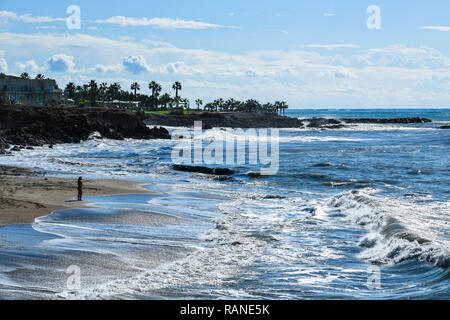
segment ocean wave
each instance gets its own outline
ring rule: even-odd
[[[360,256],[374,264],[396,264],[414,259],[425,262],[431,263],[437,266],[446,268],[450,267],[450,254],[448,250],[450,243],[446,234],[448,227],[447,222],[442,219],[445,214],[449,210],[449,202],[429,202],[425,204],[421,204],[413,200],[393,199],[377,196],[379,190],[371,189],[365,189],[356,191],[343,192],[335,196],[329,201],[329,205],[343,213],[350,221],[368,229],[369,233],[362,238],[358,244],[364,249]]]

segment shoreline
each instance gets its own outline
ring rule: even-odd
[[[92,207],[91,203],[83,201],[77,201],[77,180],[72,178],[59,178],[46,176],[46,173],[37,173],[29,168],[22,168],[6,166],[0,166],[0,183],[2,187],[0,190],[0,227],[12,225],[32,224],[36,218],[48,215],[57,210]],[[131,194],[153,194],[153,192],[144,188],[144,183],[126,180],[102,179],[87,179],[83,178],[83,197],[96,196],[105,196]]]
[[[410,124],[431,123],[432,120],[420,117],[390,118],[300,118],[270,114],[256,113],[248,113],[242,112],[238,113],[224,112],[203,112],[201,113],[160,115],[158,114],[147,114],[144,121],[148,125],[160,125],[174,127],[193,127],[196,121],[201,121],[203,129],[222,128],[240,128],[244,129],[253,128],[278,128],[321,129],[329,130],[336,129],[340,129],[353,126],[357,124]]]

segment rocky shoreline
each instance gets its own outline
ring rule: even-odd
[[[32,148],[36,146],[51,145],[62,143],[78,143],[88,139],[93,133],[98,132],[102,137],[119,140],[127,138],[144,139],[171,139],[170,133],[164,128],[150,128],[144,123],[145,115],[141,113],[136,113],[118,110],[58,108],[15,106],[0,106],[0,153],[5,153],[10,147],[12,151],[18,151],[23,148]]]
[[[97,131],[101,137],[120,140],[127,138],[142,139],[171,139],[169,132],[164,128],[155,126],[160,125],[176,127],[192,127],[195,121],[202,121],[203,129],[209,129],[214,127],[237,128],[292,128],[328,130],[345,128],[357,124],[406,124],[429,123],[433,121],[425,118],[414,118],[368,119],[364,118],[346,119],[313,118],[303,119],[269,114],[247,113],[222,113],[160,114],[151,114],[147,115],[142,112],[134,112],[122,110],[87,108],[59,108],[16,106],[0,106],[0,154],[12,151],[19,151],[24,148],[32,149],[33,147],[47,145],[51,148],[54,144],[67,143],[78,143],[87,139]]]
[[[194,113],[190,114],[171,114],[167,115],[151,114],[146,116],[145,123],[149,125],[162,125],[176,127],[193,127],[195,121],[202,121],[203,129],[209,129],[214,127],[235,128],[302,128],[306,129],[310,128],[323,129],[339,129],[347,127],[351,125],[360,124],[404,124],[427,123],[433,122],[431,120],[424,118],[417,117],[413,118],[392,118],[388,119],[380,118],[333,119],[325,118],[317,118],[301,119],[270,114],[244,113]]]

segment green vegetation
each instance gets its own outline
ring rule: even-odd
[[[68,83],[64,91],[66,97],[73,100],[78,104],[83,104],[82,101],[89,101],[92,107],[100,103],[107,105],[133,101],[138,104],[140,109],[150,114],[155,114],[168,115],[170,110],[176,109],[185,110],[185,114],[194,112],[190,107],[189,100],[180,97],[180,92],[183,88],[181,83],[177,81],[171,86],[175,93],[175,97],[171,97],[170,93],[165,93],[161,96],[162,86],[158,83],[152,80],[147,87],[151,90],[151,95],[140,94],[141,85],[137,82],[132,83],[130,87],[131,92],[122,89],[120,83],[111,83],[113,84],[101,83],[99,86],[95,80],[91,80],[88,84],[81,85],[76,85],[72,82]],[[211,102],[204,104],[201,99],[196,99],[195,102],[197,113],[203,106],[203,111],[214,112],[246,112],[275,114],[283,111],[289,107],[284,101],[277,101],[273,103],[268,103],[262,104],[256,100],[252,99],[244,101],[240,101],[233,99],[217,99]]]

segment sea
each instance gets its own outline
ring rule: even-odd
[[[142,182],[151,194],[86,197],[89,207],[51,212],[28,225],[11,225],[0,228],[0,299],[369,299],[450,299],[450,130],[438,128],[450,124],[450,109],[330,110],[288,110],[287,115],[294,117],[363,118],[426,117],[434,122],[415,124],[357,124],[334,130],[308,129],[279,129],[277,147],[278,169],[273,175],[257,174],[263,164],[245,163],[195,163],[203,166],[232,169],[234,173],[228,176],[176,171],[174,167],[174,148],[197,139],[192,128],[183,128],[187,135],[181,140],[107,140],[93,134],[90,139],[79,144],[58,144],[51,149],[46,146],[0,156],[0,164],[32,168],[46,172],[48,176],[73,178],[76,198],[76,178],[92,179],[97,178],[120,179]],[[225,128],[205,130],[200,143],[205,148],[213,143],[225,144],[227,139],[242,139],[247,145],[261,137],[258,130],[231,133],[224,136]],[[253,157],[249,146],[247,160]],[[168,128],[173,134],[180,128]]]

